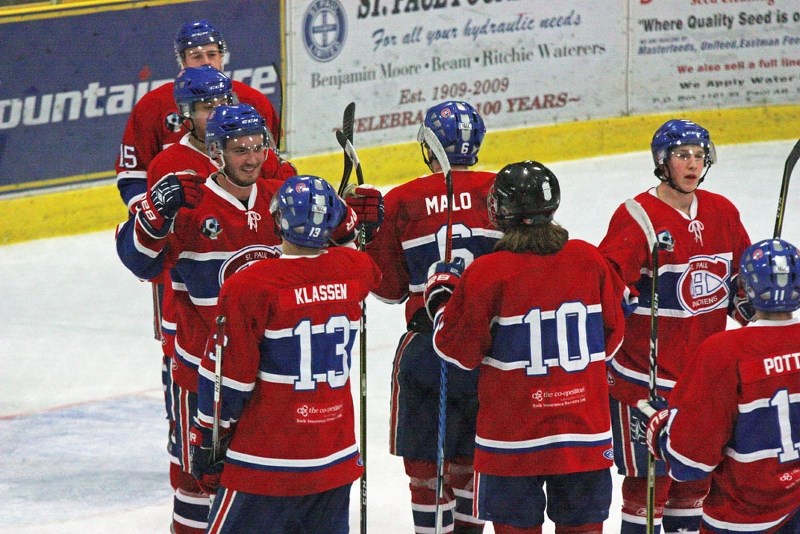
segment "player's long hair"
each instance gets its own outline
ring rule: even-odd
[[[516,253],[532,253],[540,255],[554,254],[562,249],[569,237],[568,231],[554,222],[543,225],[526,225],[520,224],[508,229],[494,247],[494,251],[508,251]]]

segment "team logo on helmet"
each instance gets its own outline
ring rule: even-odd
[[[221,226],[215,217],[207,217],[204,221],[201,227],[201,233],[210,239],[215,240],[222,231]]]
[[[682,307],[693,315],[707,312],[728,305],[729,290],[727,284],[730,274],[730,263],[727,259],[717,256],[694,256],[689,260],[687,268],[678,281],[678,299]]]
[[[280,251],[279,247],[262,245],[253,245],[244,248],[236,252],[223,263],[219,271],[218,281],[220,286],[231,276],[239,271],[243,270],[260,260],[270,258],[274,258],[280,256]]]
[[[334,59],[342,50],[347,35],[347,18],[343,8],[338,0],[316,0],[310,4],[303,17],[303,42],[308,53],[316,60],[320,62],[328,62]]]

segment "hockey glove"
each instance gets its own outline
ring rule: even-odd
[[[212,433],[211,429],[193,425],[190,432],[190,454],[191,472],[197,481],[202,490],[208,493],[214,493],[219,484],[223,465],[224,452],[232,434],[228,434],[221,439],[219,459],[212,458]]]
[[[355,211],[350,207],[345,204],[346,211],[342,220],[338,226],[333,231],[331,235],[330,240],[334,245],[343,246],[350,244],[356,239],[357,233],[357,229],[358,217]]]
[[[652,401],[642,399],[637,402],[637,407],[648,419],[646,430],[646,442],[648,449],[656,460],[663,460],[662,445],[666,436],[663,436],[664,429],[669,417],[669,408],[665,400],[661,397],[658,397]]]
[[[441,262],[434,263],[429,269],[427,282],[424,291],[424,301],[427,314],[432,322],[439,308],[445,305],[450,298],[465,268],[465,263],[463,258],[459,257],[449,263]]]
[[[195,207],[202,200],[203,192],[201,186],[206,179],[189,170],[178,173],[166,175],[152,186],[141,203],[140,210],[140,220],[150,234],[156,237],[162,237],[168,233],[172,221],[181,207],[185,206],[191,208]]]
[[[743,326],[755,319],[756,311],[746,292],[745,288],[740,282],[738,274],[732,281],[732,285],[738,289],[732,299],[732,304],[729,308],[729,316]]]
[[[366,242],[369,243],[377,232],[384,219],[384,208],[383,197],[380,191],[371,185],[362,185],[350,184],[345,190],[343,197],[349,207],[353,209],[356,213],[358,218],[358,223],[364,227]]]

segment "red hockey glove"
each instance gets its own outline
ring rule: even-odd
[[[216,460],[212,458],[212,432],[210,429],[193,425],[189,433],[190,443],[190,456],[191,472],[197,481],[202,490],[208,493],[214,493],[219,484],[223,465],[224,451],[230,438],[230,434],[223,441],[225,445],[220,444],[222,450],[218,453],[220,458]]]
[[[370,242],[378,230],[384,219],[384,208],[383,197],[380,191],[371,185],[362,185],[350,184],[345,190],[343,198],[351,209],[352,208],[356,213],[358,218],[358,223],[363,226],[366,233],[366,241]]]
[[[732,302],[728,309],[729,316],[743,326],[755,319],[756,311],[748,296],[739,276],[737,274],[730,284],[737,288],[732,300]]]
[[[424,292],[424,299],[426,311],[430,319],[433,320],[438,310],[445,305],[452,295],[465,268],[465,262],[463,258],[459,257],[449,263],[441,262],[434,263],[429,269],[428,277]]]
[[[657,460],[663,460],[662,446],[666,437],[663,433],[666,424],[669,418],[669,409],[664,399],[659,397],[653,401],[649,401],[644,399],[639,400],[637,404],[638,409],[648,417],[646,436],[646,441],[648,449]]]
[[[358,217],[355,211],[345,203],[342,201],[346,209],[343,219],[340,223],[334,230],[331,235],[330,240],[334,245],[341,246],[347,245],[353,242],[357,235],[356,229],[358,221]]]
[[[184,171],[179,173],[166,175],[152,186],[141,203],[139,214],[139,220],[152,235],[161,237],[168,233],[171,223],[181,206],[192,208],[198,205],[203,195],[202,185],[206,179],[191,171]]]

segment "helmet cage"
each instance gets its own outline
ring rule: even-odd
[[[800,308],[800,259],[796,248],[789,243],[780,239],[772,239],[762,241],[748,247],[743,254],[740,264],[740,271],[747,295],[755,308],[765,312],[792,312]]]
[[[345,214],[344,204],[330,184],[321,178],[307,175],[301,175],[288,178],[272,199],[270,209],[277,230],[280,236],[289,242],[299,246],[313,248],[322,248],[326,246],[334,229],[340,224]]]

